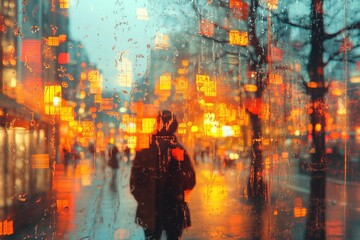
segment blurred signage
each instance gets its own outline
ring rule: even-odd
[[[229,118],[231,114],[231,110],[227,107],[227,104],[223,103],[221,103],[216,105],[216,115],[220,118]]]
[[[149,18],[148,13],[146,8],[137,8],[136,11],[137,19],[142,20],[149,20]]]
[[[82,132],[81,133],[82,137],[93,137],[94,133],[94,123],[90,121],[85,121],[81,123],[82,128]]]
[[[44,87],[44,97],[45,113],[49,115],[61,114],[60,113],[61,107],[62,89],[60,85],[50,85]]]
[[[230,0],[229,4],[229,8],[234,8],[239,9],[248,8],[248,4],[244,2],[241,0]]]
[[[234,30],[230,30],[229,35],[229,43],[233,45],[247,46],[248,44],[248,33],[245,31]]]
[[[160,76],[160,90],[171,90],[171,75],[169,74],[165,74]]]
[[[90,93],[93,94],[101,95],[102,89],[102,79],[100,74],[99,71],[95,70],[92,70],[88,72],[87,76],[90,83]],[[101,101],[98,100],[97,102],[95,100],[95,103],[100,103]]]
[[[88,80],[91,82],[98,82],[100,80],[100,76],[99,71],[95,70],[92,70],[88,72]]]
[[[120,86],[126,87],[130,87],[132,86],[133,78],[133,72],[132,61],[128,58],[127,58],[122,55],[119,56],[119,64],[117,64],[117,68],[119,72],[118,77],[118,81]]]
[[[239,20],[246,20],[248,17],[249,10],[249,6],[247,3],[240,0],[230,0],[229,4],[229,8],[233,9],[232,10],[233,17]]]
[[[136,149],[145,149],[149,148],[150,144],[150,135],[148,134],[137,134],[136,143]],[[129,143],[130,137],[128,141],[128,145],[131,149],[132,148]]]
[[[3,220],[5,221],[0,221],[0,236],[10,235],[14,233],[13,226],[13,220]]]
[[[100,93],[98,93],[94,95],[94,103],[99,103],[101,106],[102,101],[102,97]]]
[[[212,36],[214,33],[214,24],[211,22],[205,19],[201,19],[199,23],[200,27],[199,26],[200,30],[200,34],[206,36]]]
[[[36,73],[40,73],[42,70],[42,63],[41,65],[42,60],[41,41],[43,40],[37,39],[24,39],[23,41],[22,39],[21,51],[20,60],[25,63],[26,67],[32,72]]]
[[[234,137],[238,137],[241,136],[241,130],[239,125],[232,125],[231,128],[232,126],[233,135]]]
[[[278,0],[267,0],[268,8],[270,9],[274,9],[272,10],[278,9]]]
[[[183,135],[186,134],[187,128],[186,123],[179,123],[178,130],[179,131],[177,131],[179,135]]]
[[[69,7],[69,0],[60,0],[59,3],[59,7],[62,9],[68,9]]]
[[[216,82],[211,80],[210,77],[211,76],[197,74],[196,77],[196,86],[198,91],[203,92],[205,96],[216,96],[217,92],[216,93],[217,89]]]
[[[45,169],[49,168],[50,161],[49,158],[49,154],[33,154],[31,158],[31,165],[33,169]]]
[[[63,43],[66,42],[67,38],[67,35],[65,34],[60,34],[59,37],[59,43]]]
[[[307,208],[303,207],[302,199],[298,197],[296,199],[295,197],[294,204],[294,217],[297,218],[305,217],[307,214]]]
[[[253,113],[254,114],[258,115],[260,114],[262,105],[263,105],[262,100],[261,98],[252,98],[254,99],[249,99],[245,102],[245,106],[249,112]]]
[[[70,61],[70,54],[66,52],[62,52],[60,53],[59,54],[58,59],[58,63],[61,64],[68,64]]]
[[[61,108],[61,112],[60,119],[63,121],[74,121],[74,108],[69,106],[62,106]]]
[[[47,45],[50,46],[59,46],[59,38],[55,36],[51,36],[53,37],[48,37],[47,41]]]
[[[21,54],[20,59],[23,62],[30,62],[40,64],[41,62],[41,40],[33,39],[24,39],[22,42]]]
[[[178,77],[176,80],[176,82],[175,89],[177,93],[186,93],[188,90],[188,80],[184,77]]]
[[[224,125],[221,130],[222,132],[222,136],[225,137],[230,137],[234,136],[234,131],[232,127],[233,126]]]
[[[142,132],[145,133],[151,133],[155,130],[156,120],[155,118],[143,118],[142,121]]]
[[[160,101],[166,101],[169,96],[170,96],[171,92],[171,75],[166,73],[160,76],[159,80],[156,81],[154,94],[158,96]]]
[[[112,110],[113,108],[113,98],[102,98],[100,105],[102,110]]]
[[[257,90],[257,85],[253,84],[248,84],[244,85],[244,90],[247,92],[256,92]]]
[[[57,201],[56,199],[56,204],[57,212],[60,212],[65,209],[69,207],[69,201],[66,199],[58,199]]]
[[[155,37],[155,49],[162,49],[167,50],[169,47],[169,36],[167,34],[157,33]]]
[[[283,80],[282,82],[282,76],[279,74],[269,73],[269,83],[274,84],[282,84]]]

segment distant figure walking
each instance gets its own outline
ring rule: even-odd
[[[146,240],[160,240],[164,230],[168,240],[172,240],[181,239],[183,230],[191,225],[190,212],[187,202],[185,202],[185,193],[194,188],[196,180],[194,168],[186,151],[177,141],[175,134],[178,124],[174,114],[166,110],[162,110],[157,118],[157,130],[152,136],[150,147],[136,152],[131,171],[130,184],[131,192],[138,203],[136,214],[136,223],[143,227]]]
[[[112,176],[110,184],[111,188],[112,187],[116,186],[115,182],[117,175],[117,171],[119,168],[119,160],[118,162],[119,156],[119,151],[115,144],[113,139],[110,139],[110,145],[108,153],[108,164],[109,166],[112,170]]]
[[[71,159],[71,153],[65,146],[63,149],[63,157],[64,171],[66,176],[68,173],[68,166],[69,162]]]
[[[125,155],[127,164],[129,164],[131,160],[130,159],[130,149],[127,144],[126,146],[125,144],[124,150],[123,150]]]

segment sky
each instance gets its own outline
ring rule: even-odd
[[[69,11],[70,27],[70,35],[73,40],[80,41],[87,50],[91,62],[95,64],[101,71],[104,79],[103,84],[105,88],[115,89],[119,89],[119,84],[117,80],[118,71],[117,68],[124,57],[131,59],[133,67],[133,74],[134,78],[140,78],[146,71],[147,63],[148,44],[152,44],[154,34],[157,30],[152,20],[139,20],[136,16],[136,9],[146,7],[146,0],[125,1],[121,0],[75,0],[71,2]]]

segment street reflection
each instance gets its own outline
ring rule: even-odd
[[[311,196],[311,182],[313,177],[318,185],[319,179],[318,173],[311,177],[301,176],[292,176],[280,175],[273,178],[266,177],[271,180],[269,185],[271,190],[268,202],[249,202],[246,196],[248,165],[240,164],[236,167],[222,171],[215,170],[209,163],[200,163],[196,166],[198,187],[191,191],[188,197],[193,225],[184,234],[184,239],[190,238],[203,239],[341,239],[346,235],[351,239],[358,234],[355,229],[343,227],[348,226],[344,222],[344,209],[346,213],[347,223],[355,227],[360,222],[356,213],[349,211],[359,206],[352,202],[347,204],[340,203],[344,198],[335,194],[326,195],[324,199],[316,193]],[[40,222],[26,230],[19,230],[10,234],[11,229],[15,227],[11,221],[3,222],[3,227],[11,237],[8,239],[25,239],[30,237],[48,236],[52,235],[58,239],[99,239],[104,236],[113,239],[143,239],[143,232],[135,223],[135,215],[136,203],[130,194],[129,181],[130,165],[125,162],[121,163],[116,182],[116,192],[111,187],[112,178],[111,169],[107,166],[103,171],[99,166],[103,159],[100,154],[96,156],[96,164],[92,164],[91,160],[83,158],[74,169],[71,165],[67,174],[62,164],[56,166],[52,181],[53,201],[46,203],[47,213]],[[19,196],[19,200],[31,203],[31,199],[39,205],[47,197],[39,194],[35,196]],[[340,190],[345,186],[336,182],[329,182],[327,188]],[[292,165],[286,162],[280,163],[277,169],[287,169],[291,172]],[[315,184],[313,190],[318,192],[319,186]]]

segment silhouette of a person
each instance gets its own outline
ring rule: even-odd
[[[168,239],[180,239],[184,229],[191,225],[190,216],[190,211],[185,200],[185,192],[194,188],[196,180],[194,169],[189,156],[185,149],[179,144],[174,134],[178,128],[178,123],[174,114],[167,110],[161,110],[157,118],[157,127],[156,131],[151,137],[150,147],[136,152],[131,171],[130,184],[131,192],[138,203],[136,214],[136,223],[143,227],[146,240],[159,240],[164,230]]]

